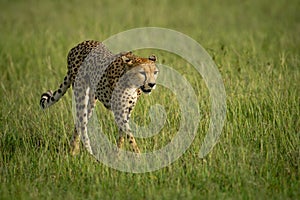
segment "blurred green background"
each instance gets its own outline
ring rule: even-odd
[[[145,1],[133,0],[116,1],[110,0],[63,1],[29,0],[0,0],[0,7],[0,136],[0,199],[208,199],[298,199],[300,195],[299,171],[300,149],[299,113],[300,97],[299,85],[300,53],[300,0],[256,0],[250,1],[226,0],[222,1],[176,0]],[[198,157],[199,148],[209,124],[210,104],[208,92],[201,76],[195,75],[194,70],[188,63],[172,54],[160,51],[154,52],[164,62],[184,75],[193,87],[199,100],[199,106],[202,114],[197,137],[184,155],[171,165],[157,171],[141,174],[135,174],[120,172],[96,162],[84,151],[77,157],[70,157],[68,144],[73,128],[73,120],[71,112],[71,91],[56,105],[43,112],[39,107],[40,94],[48,90],[58,87],[66,72],[66,56],[70,48],[83,40],[92,39],[102,41],[114,34],[133,28],[154,26],[172,29],[186,34],[194,39],[204,47],[214,60],[223,78],[227,96],[227,119],[219,142],[208,156],[201,161]],[[149,121],[147,114],[150,105],[157,103],[166,106],[168,117],[166,126],[158,136],[148,140],[137,140],[144,152],[164,146],[174,136],[180,119],[176,98],[159,86],[150,97],[142,97],[132,117],[141,124]],[[114,141],[116,130],[112,116],[98,104],[98,111],[102,116],[99,122]]]

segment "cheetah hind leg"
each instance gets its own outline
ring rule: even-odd
[[[80,137],[77,131],[76,126],[74,129],[74,133],[70,142],[71,150],[70,149],[70,154],[73,156],[78,155],[80,152]]]
[[[78,155],[80,152],[80,135],[77,131],[76,127],[75,126],[74,133],[70,142],[71,150],[70,149],[70,154],[73,156]],[[91,148],[90,143],[88,136],[88,135],[83,133],[82,140],[85,147],[88,151],[89,153],[93,155],[93,152]],[[83,132],[85,132],[84,130]]]
[[[87,88],[84,100],[80,102],[78,97],[75,97],[76,103],[80,105],[81,109],[76,110],[76,116],[77,116],[75,128],[74,133],[72,139],[70,143],[71,149],[71,155],[77,155],[80,151],[80,138],[88,152],[93,155],[93,152],[90,144],[90,140],[88,135],[87,132],[87,127],[88,121],[92,115],[93,110],[96,102],[95,97],[92,92],[90,94],[89,88]]]

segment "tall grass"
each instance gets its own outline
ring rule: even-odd
[[[299,168],[300,153],[299,88],[300,45],[299,36],[299,10],[300,6],[298,1],[238,1],[234,0],[224,1],[137,1],[133,0],[117,1],[34,1],[4,1],[0,1],[0,81],[0,199],[194,199],[296,199],[300,197]],[[103,40],[111,35],[131,28],[144,26],[160,26],[180,31],[196,39],[211,55],[218,67],[224,81],[227,97],[227,119],[219,142],[208,156],[204,160],[200,160],[197,155],[209,124],[210,108],[209,93],[203,80],[188,63],[172,54],[154,50],[161,62],[171,66],[187,78],[196,93],[202,114],[197,136],[185,154],[172,164],[157,171],[141,174],[124,173],[110,168],[97,162],[83,150],[79,156],[73,157],[69,155],[69,142],[73,129],[73,120],[71,110],[71,91],[62,100],[44,112],[39,109],[40,94],[49,89],[56,89],[66,72],[66,56],[69,49],[82,40],[91,39]],[[180,119],[176,98],[170,91],[158,87],[151,96],[142,97],[133,114],[133,119],[140,124],[149,122],[148,111],[150,106],[156,103],[164,105],[167,112],[167,123],[161,133],[152,138],[137,140],[144,151],[162,148],[174,135]],[[98,104],[97,113],[103,127],[114,141],[116,130],[111,114]],[[150,50],[137,52],[146,56]]]

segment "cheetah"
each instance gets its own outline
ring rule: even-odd
[[[117,54],[113,54],[102,42],[94,41],[84,41],[73,48],[69,51],[67,59],[68,68],[68,72],[59,88],[53,94],[50,90],[41,95],[40,104],[41,108],[45,109],[56,103],[66,92],[68,88],[72,85],[73,93],[75,98],[76,114],[74,133],[70,141],[71,153],[73,155],[80,153],[80,139],[89,153],[93,155],[93,153],[87,131],[87,127],[88,121],[92,115],[95,104],[97,100],[101,102],[105,108],[112,111],[114,115],[115,121],[118,127],[119,135],[117,142],[117,147],[121,148],[126,137],[130,145],[133,152],[139,154],[140,151],[130,128],[129,124],[130,116],[135,106],[138,99],[142,93],[149,94],[155,88],[157,76],[159,71],[156,65],[157,57],[152,55],[147,58],[138,57],[131,52],[124,52]]]

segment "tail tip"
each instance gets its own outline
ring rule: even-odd
[[[46,92],[41,95],[40,104],[41,109],[43,110],[47,108],[48,107],[46,103],[49,103],[50,100],[53,96],[52,91],[50,90]]]

